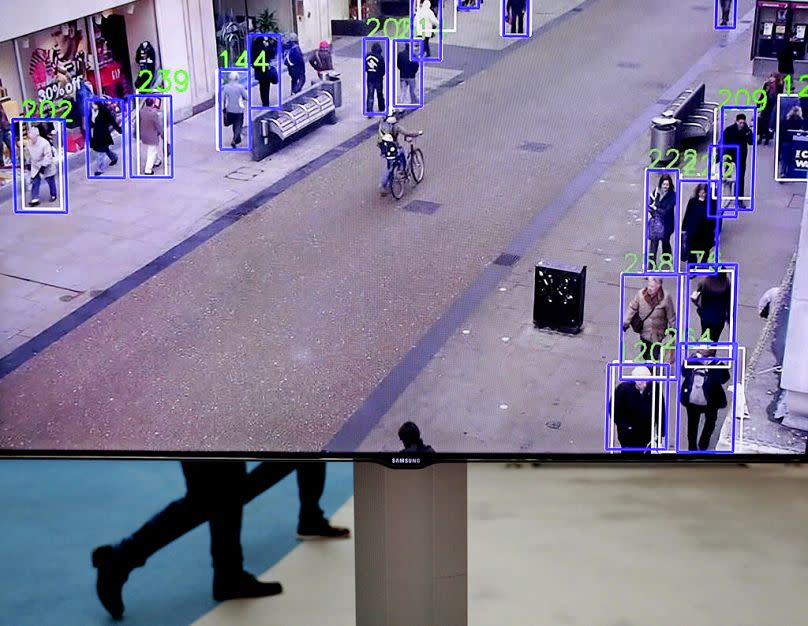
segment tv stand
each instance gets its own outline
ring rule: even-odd
[[[444,463],[421,469],[389,469],[375,463],[355,462],[354,467],[356,626],[466,626],[468,622],[467,548],[467,468],[465,463]]]

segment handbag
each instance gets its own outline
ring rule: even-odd
[[[649,204],[649,212],[650,214],[648,222],[648,238],[652,240],[659,240],[663,238],[665,233],[665,225],[661,215],[656,206],[657,199],[654,195]]]
[[[658,305],[657,303],[651,310],[648,315],[644,317],[640,317],[639,310],[635,312],[630,321],[630,326],[635,333],[640,334],[643,329],[645,321],[653,314]]]
[[[232,119],[226,110],[224,110],[223,113],[223,126],[228,127],[232,125]]]

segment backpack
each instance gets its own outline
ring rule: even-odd
[[[378,145],[380,149],[381,155],[389,161],[393,161],[397,158],[398,154],[398,147],[395,141],[390,140],[386,139],[381,139]]]

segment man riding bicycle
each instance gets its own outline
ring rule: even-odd
[[[382,169],[379,189],[382,196],[387,195],[389,171],[390,167],[395,163],[397,157],[405,158],[401,145],[398,142],[399,135],[403,135],[405,139],[410,139],[421,135],[423,131],[415,133],[411,133],[402,128],[394,114],[392,114],[381,120],[378,129],[379,137],[379,141],[378,145],[381,151]]]

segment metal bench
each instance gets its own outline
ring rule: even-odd
[[[325,91],[318,91],[313,95],[300,98],[290,104],[289,108],[282,111],[278,111],[276,116],[271,116],[267,119],[262,120],[261,136],[266,140],[269,133],[274,133],[280,140],[284,141],[304,128],[323,118],[330,123],[336,123],[336,109],[332,95]]]
[[[333,79],[320,82],[291,98],[283,104],[283,110],[268,112],[258,117],[253,123],[258,132],[258,136],[254,138],[252,155],[254,160],[260,160],[281,148],[285,142],[307,128],[322,120],[330,124],[337,123],[336,108],[341,105],[341,97],[339,81]]]
[[[653,119],[651,142],[651,148],[661,150],[663,155],[672,148],[677,148],[689,140],[702,140],[710,136],[713,130],[715,110],[719,107],[718,103],[704,101],[706,87],[703,83],[692,89],[688,89],[679,94],[666,108],[659,116]]]

